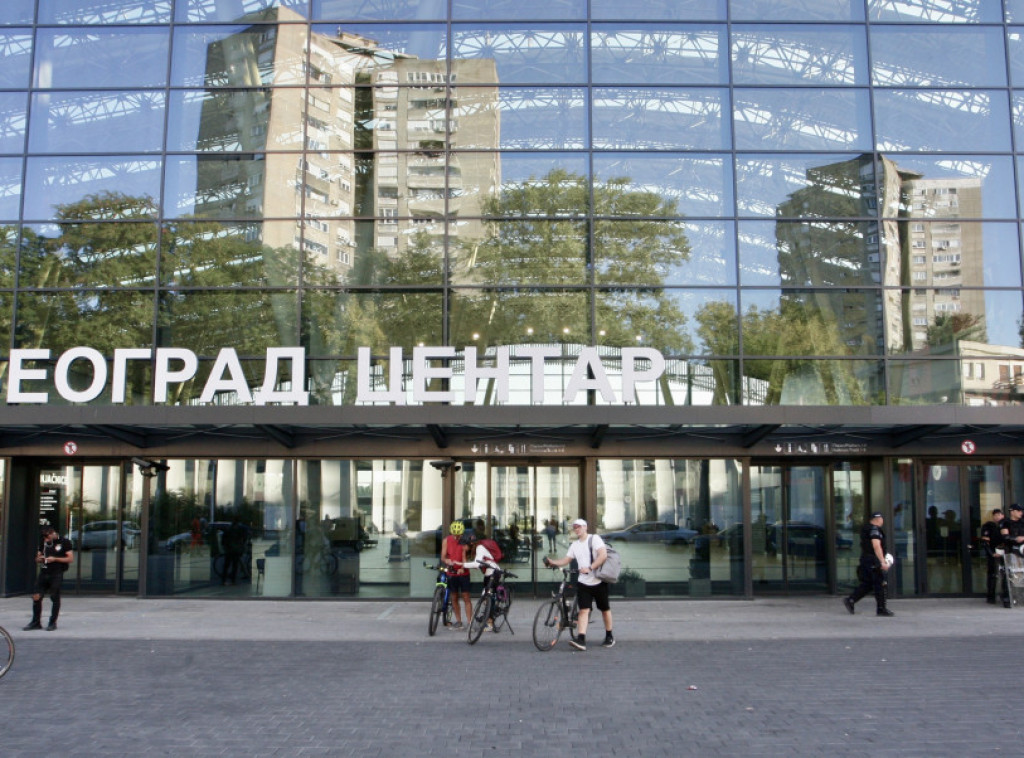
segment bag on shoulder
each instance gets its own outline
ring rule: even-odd
[[[496,541],[489,538],[485,538],[480,541],[483,546],[491,553],[495,562],[501,562],[503,555],[501,550]]]
[[[606,551],[606,560],[598,567],[594,573],[595,577],[604,583],[613,584],[618,580],[621,569],[621,557],[617,551],[610,545],[606,543],[605,547]],[[592,544],[592,537],[588,537],[588,548],[590,549],[591,565],[594,559]]]

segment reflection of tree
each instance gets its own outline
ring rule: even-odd
[[[452,327],[452,341],[470,342],[470,332],[480,333],[482,344],[520,343],[529,328],[537,341],[557,341],[567,328],[577,341],[589,341],[598,328],[606,331],[600,342],[614,346],[635,345],[637,335],[644,335],[644,342],[673,353],[691,349],[684,327],[686,318],[666,292],[658,288],[667,269],[688,259],[689,245],[678,225],[651,219],[678,217],[675,203],[653,192],[632,189],[629,179],[614,179],[593,185],[582,176],[556,169],[541,178],[505,186],[500,194],[484,203],[484,214],[491,219],[488,235],[476,244],[456,247],[453,274],[459,283],[482,288],[466,296]],[[597,271],[597,281],[621,286],[603,295],[594,305],[595,321],[592,328],[586,290],[591,271]],[[593,207],[592,229],[580,219]],[[646,287],[641,295],[628,289],[633,286]]]
[[[295,284],[299,279],[302,257],[293,247],[273,248],[263,245],[255,234],[248,240],[241,229],[213,221],[184,220],[158,227],[153,200],[107,192],[56,208],[57,235],[46,239],[27,230],[23,234],[19,280],[22,291],[17,313],[18,347],[47,347],[56,354],[81,343],[85,334],[89,345],[109,357],[115,349],[156,346],[186,347],[201,356],[212,356],[228,345],[240,354],[262,357],[269,346],[296,344],[298,303]],[[202,389],[204,378],[172,387],[171,403],[185,401]],[[160,269],[163,282],[158,311],[154,314],[158,237],[161,241]],[[303,272],[311,284],[333,283],[323,270],[310,265]],[[129,386],[143,386],[145,368],[130,362]],[[254,385],[262,379],[262,363],[249,378]],[[218,291],[203,291],[212,287],[231,288]]]
[[[936,315],[932,324],[927,327],[927,344],[933,349],[954,345],[958,342],[964,340],[980,342],[987,342],[987,333],[984,316],[975,314],[962,313],[940,313]]]
[[[811,359],[815,356],[845,356],[849,351],[840,338],[831,307],[820,307],[813,297],[789,297],[781,301],[778,310],[761,310],[754,306],[750,307],[741,319],[743,352],[746,357],[743,363],[744,377],[765,382],[767,386],[764,404],[780,404],[786,379],[803,373],[816,377],[827,404],[862,404],[866,401],[852,361]],[[717,355],[739,355],[739,344],[732,307],[725,303],[711,303],[701,308],[696,317],[699,324],[698,334],[704,341],[710,353]],[[731,373],[726,365],[711,364],[715,381],[715,402],[726,402],[732,386]]]

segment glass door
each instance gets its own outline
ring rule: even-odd
[[[983,593],[985,589],[986,571],[984,554],[979,550],[980,526],[989,519],[994,508],[1005,509],[1005,470],[1003,464],[985,464],[935,463],[924,466],[925,512],[926,584],[929,594],[948,594]]]
[[[752,563],[754,591],[800,591],[824,592],[829,590],[828,572],[829,558],[827,547],[827,497],[828,467],[821,465],[763,465],[751,467]]]
[[[581,514],[580,469],[578,464],[519,462],[502,462],[498,464],[479,461],[466,461],[459,464],[454,485],[454,518],[464,520],[470,528],[483,531],[498,543],[503,553],[503,565],[519,576],[518,584],[531,585],[539,578],[545,582],[550,578],[545,575],[538,577],[537,572],[545,554],[564,554],[571,538],[569,524]]]
[[[42,468],[40,472],[40,519],[49,521],[73,543],[76,559],[65,578],[65,587],[81,591],[106,593],[117,592],[136,593],[138,589],[140,548],[142,540],[141,521],[141,502],[133,497],[129,506],[125,505],[123,468],[119,465],[68,465]]]

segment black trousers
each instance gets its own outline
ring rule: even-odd
[[[42,598],[49,593],[51,599],[51,607],[50,622],[55,623],[59,615],[61,603],[61,597],[60,593],[63,579],[63,571],[50,571],[42,570],[37,577],[35,593],[41,598],[37,601],[33,600],[32,623],[40,623],[42,611]]]
[[[886,590],[885,573],[872,562],[868,563],[862,560],[858,566],[857,573],[860,583],[851,596],[854,603],[873,592],[876,600],[877,610],[882,610],[886,608]]]

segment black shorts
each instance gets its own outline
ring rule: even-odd
[[[468,573],[461,576],[453,576],[449,575],[447,582],[450,593],[463,593],[468,594],[470,591],[470,576]]]
[[[597,607],[601,612],[610,610],[609,593],[609,586],[606,582],[601,582],[597,585],[591,586],[581,583],[577,584],[579,603],[579,608],[590,610],[595,603]]]
[[[59,596],[61,588],[64,572],[60,571],[44,571],[39,572],[36,583],[35,593],[41,596],[49,594],[52,597]]]

